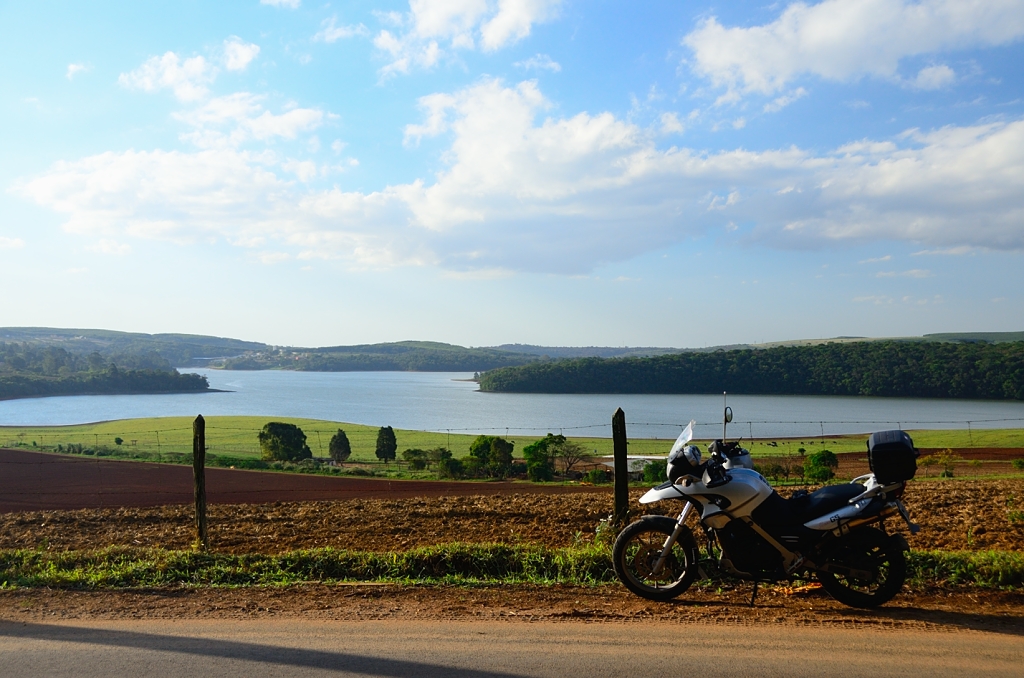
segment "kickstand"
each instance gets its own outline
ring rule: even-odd
[[[751,598],[750,603],[750,607],[755,607],[755,601],[758,591],[758,582],[755,580],[753,584],[753,589]]]

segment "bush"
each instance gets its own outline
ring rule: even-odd
[[[448,457],[438,462],[438,475],[442,478],[458,479],[464,477],[465,473],[464,465],[461,460]]]
[[[1024,471],[1024,457],[1019,459],[1015,459],[1011,461],[1012,465],[1015,470]]]
[[[352,451],[350,443],[344,431],[339,428],[337,432],[331,439],[329,445],[329,454],[332,460],[341,463],[347,460],[350,456]]]
[[[258,435],[262,459],[269,461],[298,461],[312,457],[312,453],[306,442],[306,437],[300,428],[292,424],[276,422],[269,422],[263,428]]]
[[[659,484],[668,481],[666,465],[659,462],[647,463],[643,470],[643,481],[650,484]]]
[[[610,481],[609,474],[607,470],[599,468],[595,468],[590,470],[582,476],[582,481],[595,484],[603,484]]]
[[[527,468],[527,475],[529,479],[536,482],[543,481],[549,481],[553,479],[554,471],[553,454],[558,445],[565,442],[565,436],[548,433],[545,438],[536,441],[522,449]]]
[[[815,483],[824,483],[831,479],[835,476],[835,470],[838,469],[838,460],[833,452],[824,449],[812,454],[807,459],[805,466],[804,473],[807,479]]]
[[[428,453],[424,450],[416,448],[417,449],[407,449],[402,454],[403,459],[407,462],[412,470],[422,470],[426,468],[428,463]]]

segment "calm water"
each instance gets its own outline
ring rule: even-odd
[[[524,434],[552,432],[610,438],[610,417],[618,406],[626,412],[629,436],[673,438],[690,418],[698,420],[697,436],[710,438],[720,431],[722,396],[696,395],[540,395],[479,393],[475,383],[465,381],[471,374],[388,372],[315,373],[311,372],[189,370],[208,376],[211,387],[229,392],[171,395],[54,397],[0,402],[0,425],[65,425],[113,419],[185,415],[255,415],[303,417],[418,430]],[[730,436],[776,437],[865,432],[887,428],[966,428],[968,420],[974,428],[1024,427],[1024,402],[786,396],[729,396],[729,404],[736,413]]]

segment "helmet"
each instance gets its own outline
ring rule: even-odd
[[[667,466],[667,474],[670,481],[675,482],[678,478],[688,474],[695,474],[701,462],[701,453],[699,448],[693,445],[688,445],[677,450],[673,450],[668,457]]]

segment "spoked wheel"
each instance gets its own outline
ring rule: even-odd
[[[698,551],[696,543],[689,528],[684,528],[658,571],[655,570],[665,542],[675,529],[675,520],[662,516],[649,516],[635,522],[625,528],[618,536],[613,548],[613,566],[618,577],[629,590],[641,597],[656,601],[667,601],[681,594],[691,585],[698,573]]]
[[[906,563],[901,544],[878,529],[862,527],[841,540],[828,555],[825,565],[828,571],[818,573],[818,577],[824,589],[835,599],[851,607],[866,608],[877,607],[891,600],[901,589],[906,576]]]

